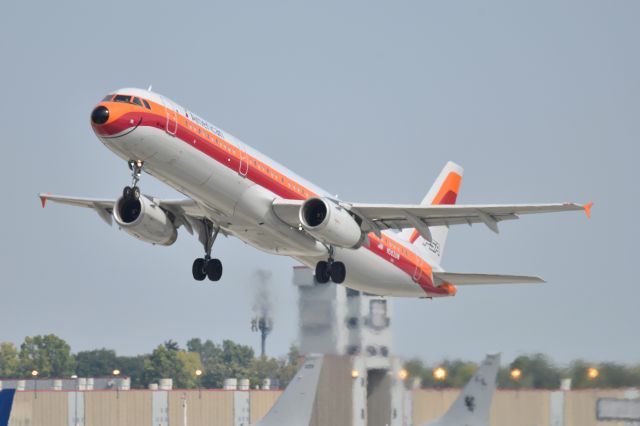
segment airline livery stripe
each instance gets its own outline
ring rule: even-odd
[[[219,163],[239,173],[241,172],[241,161],[247,161],[246,173],[240,173],[248,179],[283,198],[288,199],[304,200],[317,194],[274,168],[247,153],[221,137],[182,115],[171,111],[172,117],[170,131],[179,139],[202,152]],[[386,235],[381,239],[372,233],[368,233],[369,244],[362,246],[397,267],[413,278],[416,283],[428,293],[434,295],[449,295],[452,291],[447,287],[439,288],[434,286],[432,278],[432,267],[416,254]],[[106,124],[94,127],[102,137],[115,137],[133,127],[143,126],[154,127],[167,132],[167,108],[151,101],[152,111],[129,104],[107,102],[111,117]],[[437,197],[445,204],[455,203],[461,177],[453,173],[447,178]]]

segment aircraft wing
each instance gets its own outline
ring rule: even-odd
[[[415,228],[426,240],[431,241],[431,235],[428,227],[435,226],[471,225],[475,223],[482,223],[494,232],[498,233],[498,221],[519,219],[519,215],[584,210],[589,217],[592,203],[581,205],[574,203],[542,204],[469,205],[404,205],[353,203],[339,202],[340,205],[362,219],[362,229],[366,232],[373,232],[378,233],[382,230],[391,229]],[[298,211],[304,200],[292,200],[276,199],[273,203],[273,208],[276,214],[284,221],[293,226],[299,226]]]
[[[201,219],[207,217],[205,213],[195,201],[189,199],[181,200],[162,200],[148,195],[144,195],[165,211],[170,212],[175,218],[174,223],[176,227],[184,225],[186,230],[192,235],[194,227],[200,235]],[[87,198],[68,196],[55,195],[42,193],[39,195],[43,209],[48,201],[79,207],[90,208],[96,211],[101,218],[108,224],[112,225],[113,209],[117,200],[112,199]]]
[[[504,275],[488,274],[464,273],[438,272],[433,272],[434,277],[439,280],[445,282],[458,286],[473,285],[498,284],[538,283],[542,283],[546,282],[542,278],[535,276]]]

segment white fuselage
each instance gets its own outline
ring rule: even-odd
[[[163,128],[131,125],[131,128],[111,136],[98,136],[105,146],[125,160],[143,160],[145,171],[197,202],[212,221],[224,231],[261,250],[275,254],[291,256],[312,269],[319,260],[326,260],[328,254],[326,247],[304,232],[285,223],[276,216],[272,209],[272,200],[281,197],[267,188],[247,178],[248,170],[253,166],[250,161],[241,162],[236,170],[198,149],[198,140],[186,141],[174,135],[173,121],[167,120],[167,126]],[[381,295],[420,297],[430,296],[404,271],[395,266],[391,257],[386,259],[363,247],[358,249],[335,249],[334,259],[344,262],[348,269],[345,285],[355,289]],[[292,180],[311,188],[319,196],[328,196],[327,192],[314,186],[268,158],[243,144],[232,136],[206,123],[245,155],[258,158]],[[176,120],[195,120],[193,114],[160,95],[138,89],[126,89],[121,92],[153,99],[176,111]],[[203,121],[195,116],[198,124]]]

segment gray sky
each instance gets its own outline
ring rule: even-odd
[[[226,265],[223,280],[217,284],[196,284],[191,277],[191,263],[202,251],[196,240],[183,232],[175,245],[165,249],[143,244],[106,225],[91,211],[52,205],[42,211],[35,193],[42,191],[83,196],[116,197],[130,178],[127,166],[99,142],[89,126],[89,112],[105,93],[120,87],[152,87],[347,201],[410,203],[420,201],[444,163],[451,159],[466,167],[459,203],[595,201],[592,221],[575,214],[530,217],[502,225],[499,237],[481,226],[453,228],[448,241],[443,266],[457,272],[540,274],[549,281],[545,286],[492,286],[460,289],[455,299],[394,301],[396,353],[432,361],[448,356],[479,360],[488,351],[502,351],[507,363],[519,354],[540,351],[563,363],[575,358],[639,362],[637,314],[640,291],[636,268],[639,202],[635,169],[640,131],[639,1],[498,1],[396,2],[376,1],[304,3],[291,1],[204,3],[80,2],[4,2],[0,11],[3,159],[0,175],[4,190],[0,242],[0,341],[21,342],[26,334],[55,333],[66,339],[75,351],[105,346],[124,354],[143,353],[170,337],[184,344],[188,338],[232,339],[259,348],[259,336],[249,331],[256,268],[272,270],[277,313],[267,351],[282,355],[296,338],[297,294],[291,283],[292,260],[264,254],[234,239],[221,239],[213,249]],[[174,191],[147,175],[141,180],[144,192],[175,198]]]

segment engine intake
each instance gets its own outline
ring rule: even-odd
[[[303,203],[300,209],[299,216],[300,223],[305,230],[315,238],[327,244],[344,248],[356,248],[360,246],[364,238],[364,234],[356,218],[354,217],[346,210],[332,201],[324,198],[310,198]]]
[[[156,204],[143,195],[138,198],[130,197],[122,197],[117,200],[114,206],[113,215],[116,222],[124,231],[141,240],[153,244],[158,244],[167,246],[173,244],[177,238],[177,230],[168,214]]]

